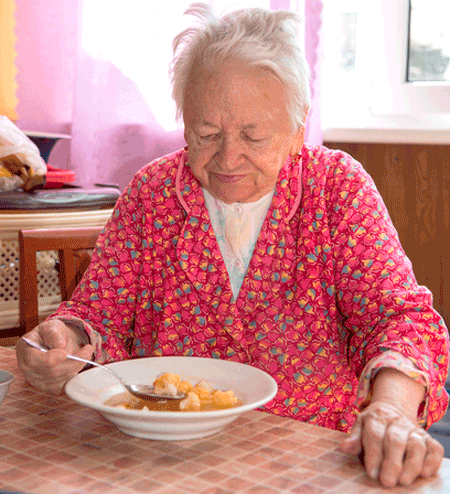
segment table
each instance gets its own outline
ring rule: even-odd
[[[345,455],[337,450],[344,433],[257,411],[245,413],[219,434],[202,439],[176,442],[154,441],[136,438],[121,433],[94,411],[74,403],[65,396],[53,396],[36,390],[26,383],[17,367],[14,349],[0,347],[0,367],[13,373],[15,377],[5,400],[0,406],[0,492],[9,490],[35,494],[133,494],[140,493],[163,494],[231,494],[237,492],[263,494],[296,493],[301,494],[413,493],[420,494],[447,494],[450,490],[450,460],[445,459],[439,475],[429,480],[419,480],[409,488],[382,489],[379,484],[366,477],[358,458]]]

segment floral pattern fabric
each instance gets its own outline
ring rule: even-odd
[[[91,264],[69,303],[63,303],[53,317],[85,321],[86,331],[101,340],[95,359],[103,362],[139,357],[182,355],[229,359],[258,367],[274,377],[279,385],[278,395],[264,407],[269,412],[348,432],[356,418],[359,379],[366,368],[384,356],[400,355],[427,381],[426,420],[428,427],[445,413],[448,399],[444,386],[448,368],[448,334],[441,317],[433,310],[431,293],[425,288],[418,286],[382,200],[369,176],[357,162],[344,153],[305,145],[301,155],[288,160],[280,172],[275,194],[257,240],[249,266],[238,296],[234,302],[229,278],[211,223],[200,185],[190,171],[187,148],[142,167],[118,201],[115,210],[98,242]]]

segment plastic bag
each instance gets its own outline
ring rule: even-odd
[[[0,191],[9,191],[21,188],[28,191],[45,184],[47,166],[40,154],[38,147],[16,126],[5,116],[0,115]]]

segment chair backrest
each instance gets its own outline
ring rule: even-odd
[[[89,263],[90,259],[85,250],[94,248],[102,227],[87,227],[81,228],[47,229],[23,230],[19,231],[19,265],[20,287],[19,293],[20,303],[20,326],[22,334],[30,331],[39,323],[38,302],[38,286],[36,253],[44,251],[58,251],[59,257],[59,278],[62,302],[70,299],[76,286]],[[83,251],[82,255],[77,255],[78,251]]]

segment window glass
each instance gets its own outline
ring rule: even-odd
[[[338,114],[346,113],[364,104],[365,91],[361,77],[365,76],[361,69],[364,64],[364,57],[358,57],[358,0],[323,0],[322,29],[322,54],[321,77],[321,98],[322,118],[325,125],[329,119],[333,119]],[[349,108],[349,101],[351,101],[353,108]],[[365,107],[369,106],[366,100]]]
[[[410,0],[410,7],[408,64],[407,82],[422,81],[450,81],[450,31],[449,27],[450,13],[450,0]]]
[[[321,103],[322,121],[324,128],[348,128],[389,125],[380,118],[407,116],[417,126],[418,115],[450,115],[450,100],[448,96],[450,77],[450,30],[447,23],[450,18],[450,0],[323,0],[322,42],[323,52],[321,71]],[[441,125],[440,119],[435,125]]]
[[[163,1],[131,0],[124,5],[123,0],[82,0],[82,9],[81,47],[87,57],[104,62],[103,69],[98,68],[98,85],[107,81],[110,73],[114,70],[120,71],[130,84],[122,90],[121,98],[126,98],[134,85],[138,88],[144,101],[148,106],[163,129],[168,132],[181,128],[183,123],[175,121],[175,107],[171,94],[172,90],[168,70],[172,55],[172,42],[175,35],[195,22],[195,17],[182,15],[190,6],[192,0]],[[270,10],[270,0],[210,0],[209,2],[218,14],[248,7],[259,6]]]
[[[324,68],[334,72],[337,68],[339,76],[345,76],[355,69],[356,47],[356,29],[357,21],[356,2],[343,0],[344,1],[324,2],[323,29],[324,37],[323,52]]]

